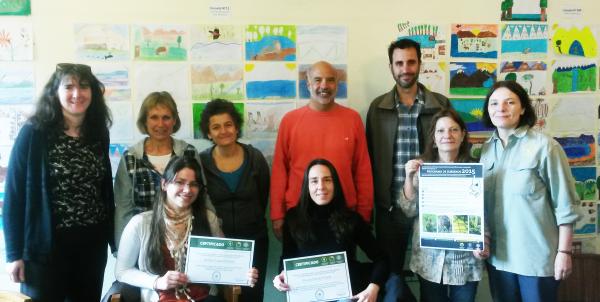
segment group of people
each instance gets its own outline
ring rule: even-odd
[[[487,94],[483,110],[483,123],[495,129],[491,138],[483,144],[480,161],[483,165],[485,182],[485,248],[469,252],[419,247],[418,196],[418,170],[423,163],[478,162],[471,155],[467,127],[445,96],[431,91],[418,82],[421,59],[420,44],[403,38],[388,47],[389,65],[395,84],[392,90],[374,99],[367,113],[366,132],[358,112],[335,103],[338,76],[334,67],[323,60],[312,65],[307,72],[310,103],[286,114],[280,123],[271,170],[260,151],[240,141],[244,119],[231,102],[217,98],[207,103],[198,126],[204,137],[214,144],[200,153],[191,145],[172,136],[181,126],[176,103],[167,92],[153,92],[144,99],[136,125],[146,137],[123,153],[113,187],[108,153],[110,114],[103,97],[103,86],[85,64],[59,64],[43,92],[33,116],[22,129],[14,145],[8,169],[3,211],[8,273],[34,301],[97,301],[100,297],[108,243],[117,257],[115,272],[119,289],[145,301],[219,301],[219,286],[190,283],[184,271],[188,238],[190,234],[255,240],[253,267],[247,273],[249,287],[242,287],[241,301],[262,301],[268,255],[267,203],[275,237],[282,241],[282,259],[345,251],[347,255],[354,301],[417,301],[404,280],[405,253],[413,236],[409,268],[419,277],[420,301],[475,301],[477,286],[486,267],[493,301],[557,301],[558,283],[572,272],[571,242],[578,200],[564,151],[554,139],[531,128],[537,120],[528,94],[514,81],[497,81]],[[273,286],[280,291],[290,290],[283,271],[273,278]],[[356,248],[362,249],[371,263],[358,262]],[[370,228],[373,208],[375,233]]]

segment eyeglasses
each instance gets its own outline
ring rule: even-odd
[[[92,73],[91,67],[88,65],[83,64],[67,63],[58,63],[56,66],[56,71],[66,71],[75,70],[79,71]]]
[[[203,187],[202,184],[199,183],[194,181],[191,182],[187,182],[179,180],[177,180],[170,182],[170,183],[181,189],[185,188],[186,186],[190,189],[199,189]]]

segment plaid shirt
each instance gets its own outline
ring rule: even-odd
[[[420,155],[418,130],[417,125],[418,117],[424,105],[422,92],[419,90],[414,104],[410,108],[400,102],[398,93],[395,91],[394,96],[395,106],[398,113],[398,126],[396,138],[394,163],[393,192],[394,199],[398,199],[404,184],[405,176],[405,169],[404,167],[406,162],[419,156]]]

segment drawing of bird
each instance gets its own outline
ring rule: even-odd
[[[217,28],[216,27],[213,31],[209,30],[209,33],[211,33],[213,38],[213,40],[217,40],[220,36],[220,30]]]

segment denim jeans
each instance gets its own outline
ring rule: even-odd
[[[385,294],[382,302],[399,302],[397,301],[406,302],[416,302],[416,299],[412,293],[410,289],[406,283],[403,277],[395,273],[390,273],[387,281],[385,285]]]
[[[432,282],[419,277],[420,289],[420,302],[474,302],[477,290],[478,282],[479,281],[469,282],[463,285],[448,285]]]
[[[558,294],[559,281],[555,280],[553,276],[549,277],[544,277],[526,276],[499,270],[489,264],[487,266],[488,270],[490,290],[494,302],[556,302]]]

